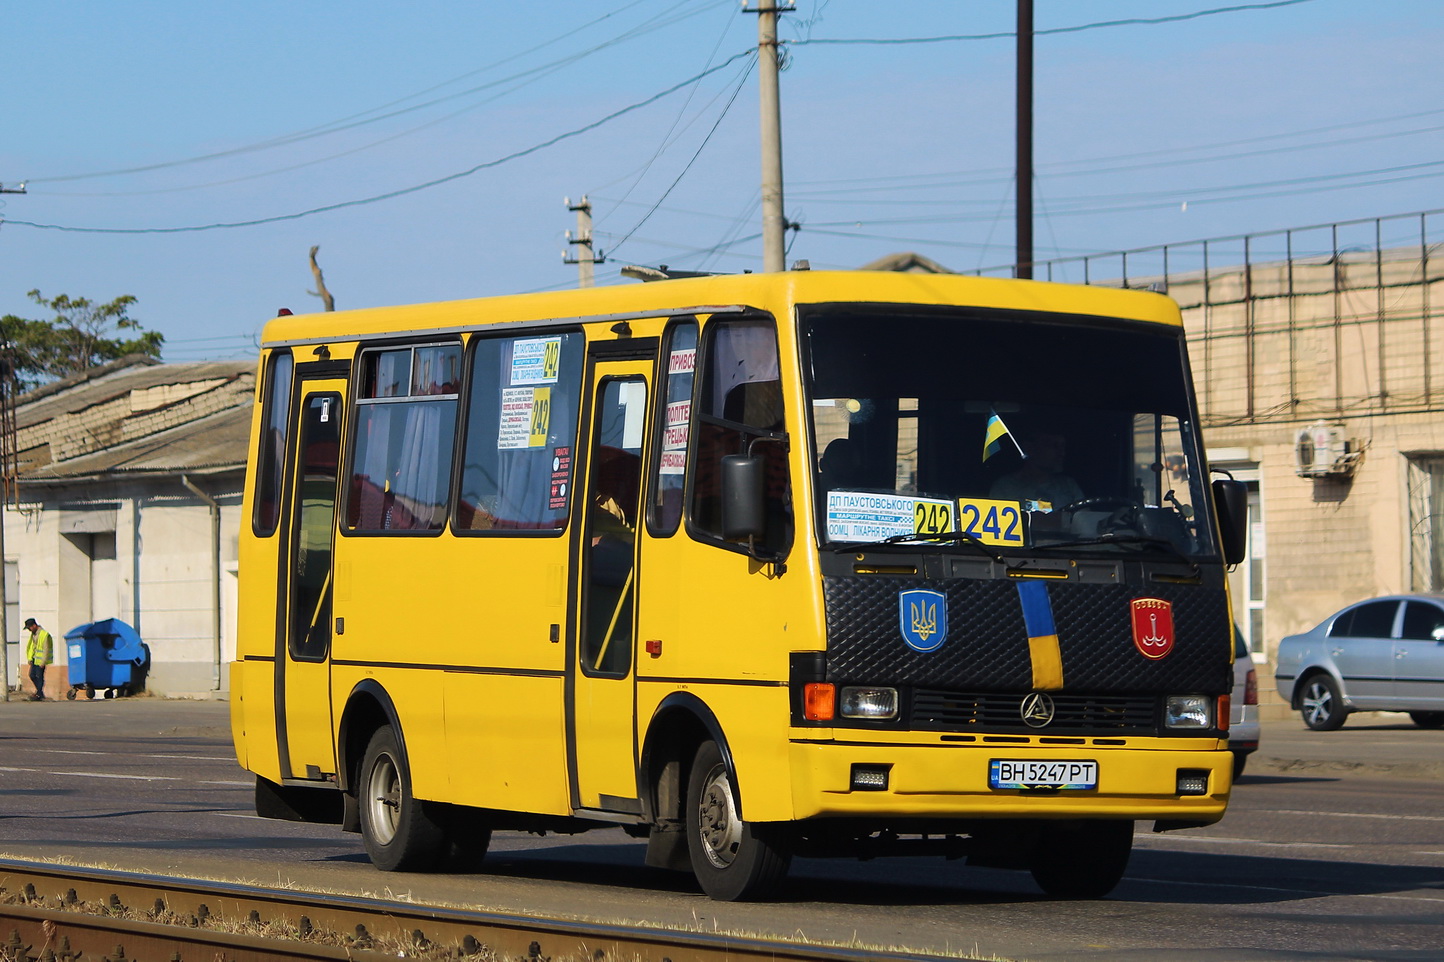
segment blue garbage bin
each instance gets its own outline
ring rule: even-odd
[[[97,689],[104,690],[107,698],[114,692],[129,694],[149,660],[148,650],[133,627],[118,619],[110,618],[78,626],[65,633],[68,661],[69,690],[66,697],[73,699],[77,691],[83,689],[90,698]]]

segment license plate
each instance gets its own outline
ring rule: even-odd
[[[1024,789],[1045,788],[1063,790],[1088,790],[1097,788],[1098,762],[1091,760],[1025,760],[991,759],[989,770],[989,786],[994,789]]]

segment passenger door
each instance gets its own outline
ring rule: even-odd
[[[1414,710],[1444,710],[1444,608],[1429,602],[1408,600],[1399,639],[1394,642],[1393,662],[1394,668],[1394,696],[1401,706]]]
[[[277,643],[278,726],[283,776],[315,780],[336,772],[329,677],[332,622],[332,564],[338,472],[346,380],[335,378],[312,378],[299,381],[296,410],[298,421],[291,434],[295,444],[290,466],[288,545],[279,587],[282,593]]]
[[[635,706],[635,645],[637,598],[638,530],[651,360],[603,361],[594,361],[588,381],[591,397],[585,485],[575,553],[579,566],[572,621],[573,649],[569,656],[567,721],[573,808],[634,814],[640,812],[636,775]]]
[[[1398,600],[1371,602],[1360,605],[1334,623],[1327,647],[1343,680],[1347,697],[1354,703],[1365,701],[1372,703],[1392,696],[1394,668],[1394,627],[1400,604]]]

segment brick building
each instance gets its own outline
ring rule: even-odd
[[[152,653],[147,687],[164,695],[217,696],[227,687],[224,667],[234,651],[236,544],[254,381],[253,362],[162,364],[148,358],[130,357],[42,387],[16,399],[19,500],[5,509],[6,618],[11,684],[25,678],[21,624],[26,617],[36,617],[57,639],[56,663],[47,674],[47,691],[53,695],[68,688],[63,633],[81,624],[115,616],[137,628]]]

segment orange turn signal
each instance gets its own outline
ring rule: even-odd
[[[834,718],[836,698],[835,687],[830,683],[809,683],[804,686],[804,717],[809,720],[830,720]]]
[[[1226,694],[1218,697],[1216,720],[1217,718],[1217,728],[1222,731],[1226,731],[1230,728],[1231,714],[1231,695]]]

